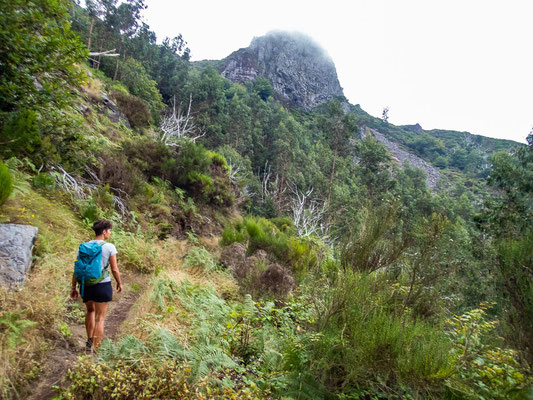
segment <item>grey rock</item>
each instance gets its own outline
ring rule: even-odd
[[[273,86],[277,98],[283,102],[291,104],[304,109],[309,109],[319,104],[327,101],[337,96],[343,96],[343,91],[340,85],[334,64],[329,55],[309,37],[299,33],[277,32],[272,32],[264,36],[253,39],[249,47],[241,49],[233,53],[222,62],[221,75],[233,81],[242,83],[256,78],[260,76],[269,79]]]
[[[32,251],[38,231],[37,227],[29,225],[13,224],[0,224],[0,284],[6,286],[15,287],[24,283],[26,275],[30,268],[32,263]]]
[[[372,134],[376,139],[387,147],[394,161],[401,165],[409,163],[412,167],[422,169],[426,175],[426,186],[434,192],[437,188],[437,184],[441,177],[441,175],[438,170],[426,161],[419,157],[401,148],[399,144],[386,138],[385,135],[376,130],[365,127],[361,127],[361,137],[363,137],[367,134]]]
[[[107,113],[108,117],[112,122],[117,123],[121,121],[125,124],[126,127],[131,128],[130,124],[126,116],[114,102],[103,92],[101,92],[101,99],[102,103],[108,111]]]

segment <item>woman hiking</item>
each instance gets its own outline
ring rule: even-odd
[[[109,220],[102,219],[93,223],[92,228],[95,234],[95,238],[88,242],[80,245],[77,262],[81,258],[82,246],[87,246],[83,248],[97,248],[96,253],[99,256],[100,248],[91,243],[96,243],[101,247],[101,272],[100,277],[94,280],[86,282],[80,283],[80,288],[83,301],[86,306],[85,324],[88,338],[86,344],[86,350],[91,351],[98,348],[102,341],[104,330],[104,324],[108,302],[112,301],[112,291],[111,278],[109,272],[109,265],[116,282],[116,289],[119,294],[122,290],[122,286],[116,257],[117,251],[113,244],[104,242],[111,237],[112,224]],[[75,300],[80,296],[77,289],[78,281],[76,277],[76,267],[72,279],[72,289],[70,295],[71,300]]]

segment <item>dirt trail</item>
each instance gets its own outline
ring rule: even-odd
[[[85,354],[84,349],[86,338],[85,326],[82,322],[68,325],[72,332],[72,336],[69,340],[64,342],[63,346],[59,345],[49,354],[43,367],[40,379],[32,384],[32,388],[29,392],[28,400],[45,400],[50,399],[55,396],[54,386],[59,384],[68,370],[74,363],[80,354]],[[122,281],[125,282],[123,292],[119,294],[114,293],[114,301],[110,303],[107,313],[105,325],[104,338],[115,339],[119,333],[122,323],[127,319],[130,309],[141,294],[141,290],[134,290],[134,288],[143,287],[138,285],[147,278],[126,273],[122,273]]]

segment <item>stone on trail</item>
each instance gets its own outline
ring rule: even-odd
[[[35,240],[38,232],[38,228],[30,225],[14,224],[0,224],[0,285],[15,287],[23,284],[32,263],[32,252]]]

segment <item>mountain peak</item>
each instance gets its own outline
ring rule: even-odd
[[[339,82],[334,63],[327,53],[313,39],[306,35],[298,32],[274,31],[264,36],[254,38],[249,47],[238,50],[223,60],[221,75],[231,80],[242,83],[260,77],[264,77],[270,80],[274,88],[276,97],[283,102],[305,109],[309,109],[336,96],[343,96],[343,92]]]

